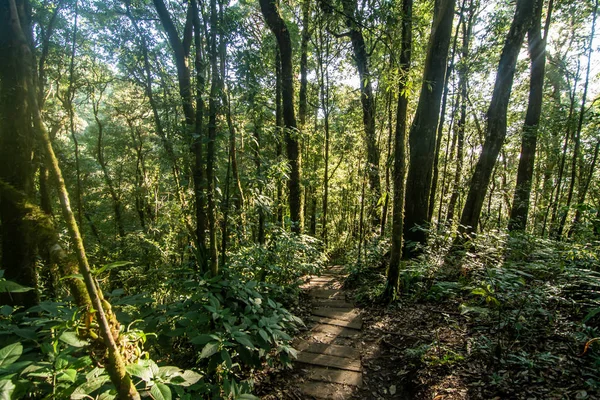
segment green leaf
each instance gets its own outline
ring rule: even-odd
[[[1,349],[0,352],[0,368],[5,368],[9,366],[15,362],[21,355],[23,351],[23,347],[20,342],[16,342]]]
[[[60,382],[69,382],[73,383],[76,381],[77,375],[77,371],[73,369],[67,369],[65,370],[60,372],[57,376],[57,381]]]
[[[60,279],[62,282],[62,280],[71,279],[77,279],[83,281],[83,276],[80,274],[72,274],[65,276]]]
[[[206,344],[203,349],[200,355],[200,359],[202,359],[210,357],[215,354],[218,350],[219,346],[219,342],[211,342],[207,344]]]
[[[251,394],[245,393],[236,397],[237,400],[260,400],[260,398],[253,395]]]
[[[232,360],[230,354],[224,349],[222,349],[221,352],[221,357],[225,362],[226,365],[228,369],[231,369],[232,367]]]
[[[219,340],[218,336],[210,334],[201,334],[191,339],[190,342],[197,345],[203,345],[213,340]]]
[[[194,371],[190,370],[185,370],[181,376],[184,380],[184,382],[180,383],[178,383],[179,386],[183,386],[185,387],[193,385],[201,379],[202,379],[202,375]]]
[[[259,329],[259,335],[266,341],[264,342],[270,343],[270,339],[269,336],[265,330],[261,329]]]
[[[106,375],[102,375],[90,380],[89,380],[75,389],[71,396],[71,400],[77,400],[88,399],[90,398],[90,394],[94,392],[111,379]]]
[[[0,400],[11,400],[12,396],[13,393],[16,387],[16,386],[12,381],[10,378],[13,376],[8,376],[0,380]]]
[[[171,400],[172,398],[170,388],[166,385],[161,383],[157,383],[151,388],[150,392],[154,400]]]
[[[4,316],[9,316],[13,311],[13,307],[6,305],[2,305],[4,306],[0,307],[0,314]]]
[[[124,266],[134,264],[133,262],[127,261],[119,261],[109,264],[107,264],[99,268],[92,271],[93,275],[98,275],[106,271],[107,271]]]
[[[149,365],[143,365],[140,363],[136,364],[130,364],[126,366],[127,372],[131,375],[139,378],[145,381],[145,382],[149,382],[153,380],[154,376],[152,369]]]
[[[248,335],[242,332],[238,332],[234,337],[235,340],[239,343],[249,348],[254,349],[255,347],[251,340],[249,339]]]
[[[83,347],[89,344],[86,340],[81,340],[74,331],[65,331],[60,335],[59,339],[65,343],[71,346],[76,347]]]
[[[159,367],[159,372],[157,375],[157,377],[165,381],[169,381],[172,377],[176,376],[180,376],[183,371],[178,367],[174,366],[161,366],[163,367]]]
[[[585,323],[594,317],[599,313],[600,313],[600,308],[596,308],[596,309],[591,310],[585,317],[583,320],[584,324]]]
[[[10,281],[6,280],[0,280],[0,292],[22,293],[25,292],[30,291],[35,289],[32,288],[23,286],[15,282]]]

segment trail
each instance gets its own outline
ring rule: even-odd
[[[362,386],[362,369],[359,344],[362,326],[362,320],[358,309],[354,308],[353,304],[347,300],[344,292],[340,287],[340,281],[343,277],[343,266],[333,266],[328,269],[327,273],[319,277],[312,277],[305,286],[309,291],[311,302],[311,315],[309,319],[312,327],[308,333],[295,341],[295,346],[298,350],[297,366],[305,371],[306,380],[298,385],[298,389],[306,396],[321,399],[349,399],[355,390]]]

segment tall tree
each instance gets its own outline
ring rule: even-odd
[[[387,279],[386,288],[383,296],[386,301],[394,300],[398,294],[399,274],[402,245],[404,198],[404,180],[406,173],[405,151],[406,133],[406,124],[408,104],[408,97],[406,93],[408,74],[410,68],[412,49],[412,0],[403,0],[402,9],[402,38],[400,58],[400,63],[401,78],[399,84],[399,94],[397,112],[395,136],[393,181],[394,185],[393,196],[392,241],[389,268],[387,272]]]
[[[417,110],[409,132],[409,146],[410,150],[408,174],[406,184],[406,188],[403,230],[404,234],[404,243],[403,258],[412,258],[419,253],[419,245],[425,244],[427,238],[425,231],[419,228],[428,223],[429,197],[432,179],[432,171],[435,153],[436,131],[438,123],[441,99],[447,64],[448,53],[452,29],[455,5],[455,0],[436,0],[430,38],[428,44],[422,85]]]
[[[33,196],[34,184],[33,155],[34,137],[31,125],[31,110],[27,92],[30,88],[27,74],[22,64],[25,54],[18,37],[14,35],[11,26],[16,15],[11,15],[10,4],[15,2],[8,0],[1,0],[0,5],[0,81],[0,180],[10,185],[15,189],[24,193],[30,198]],[[35,247],[33,243],[33,229],[28,223],[23,210],[14,203],[0,194],[0,221],[1,257],[0,264],[4,272],[4,278],[35,289],[34,293],[3,295],[0,299],[2,303],[29,306],[36,304],[38,300],[37,289],[37,274],[35,266]],[[25,31],[30,30],[30,21],[24,2],[19,2],[17,7]]]
[[[282,89],[283,117],[285,128],[285,137],[287,157],[290,167],[290,177],[288,181],[290,216],[292,225],[291,230],[300,234],[302,224],[301,217],[301,193],[300,170],[299,147],[297,136],[297,127],[294,106],[294,98],[292,52],[291,40],[289,31],[282,17],[274,0],[260,0],[260,5],[262,13],[267,24],[275,36],[277,41],[280,56]]]
[[[202,133],[202,121],[196,121],[197,113],[201,116],[200,110],[194,110],[194,103],[192,87],[190,63],[190,55],[191,45],[194,40],[194,29],[198,36],[200,28],[197,20],[194,28],[194,21],[198,15],[196,6],[191,0],[188,4],[182,39],[179,34],[176,26],[163,0],[153,0],[153,2],[172,49],[176,67],[179,90],[184,116],[187,137],[191,137],[191,150],[194,161],[193,166],[193,175],[195,179],[196,215],[196,239],[198,250],[198,262],[202,270],[207,267],[207,259],[216,257],[216,251],[208,258],[206,254],[205,233],[203,186],[204,168],[201,143]],[[216,234],[210,226],[210,219],[211,205],[207,204],[209,223],[209,241],[214,237],[214,246],[216,246]],[[207,158],[206,163],[207,192],[211,189],[208,168],[209,161]],[[199,106],[203,103],[197,89],[197,102]],[[197,88],[202,88],[203,78],[198,79]],[[201,52],[202,48],[196,48],[196,53]],[[197,65],[203,65],[202,61],[198,60]],[[206,193],[208,202],[210,194]],[[210,140],[206,148],[210,147]],[[202,56],[197,53],[197,58]],[[215,212],[213,207],[211,212]]]
[[[363,120],[365,135],[365,139],[367,150],[367,170],[372,197],[371,212],[373,226],[377,227],[380,223],[380,211],[377,204],[381,196],[381,185],[379,171],[380,156],[376,138],[375,116],[376,110],[375,103],[375,99],[372,86],[372,78],[369,65],[369,60],[366,46],[361,27],[362,23],[359,17],[357,7],[357,0],[342,0],[343,9],[353,49],[354,59],[359,73],[362,109],[363,113]]]
[[[524,231],[526,228],[529,210],[530,198],[534,170],[538,128],[542,109],[546,55],[545,50],[549,25],[553,6],[553,0],[549,2],[544,33],[542,38],[541,24],[543,1],[538,0],[535,5],[533,21],[528,32],[528,47],[530,62],[530,86],[528,103],[522,135],[521,150],[517,175],[517,179],[508,227],[509,231]]]
[[[460,114],[456,129],[456,168],[454,172],[454,177],[453,188],[448,207],[446,220],[448,224],[452,223],[460,189],[460,182],[462,175],[465,132],[467,111],[468,77],[469,43],[470,44],[474,14],[475,14],[475,4],[471,2],[468,12],[468,17],[462,20],[461,28],[462,32],[461,59],[458,67],[459,89]]]
[[[581,134],[583,126],[583,121],[586,110],[585,109],[587,97],[592,59],[593,45],[596,23],[596,19],[598,8],[598,0],[596,0],[592,14],[593,17],[591,30],[589,38],[588,49],[586,73],[584,84],[583,92],[577,125],[574,136],[574,146],[571,167],[571,178],[568,191],[565,210],[562,214],[558,228],[555,234],[555,238],[560,240],[562,236],[571,204],[574,192],[575,184],[577,177],[577,164],[579,160],[579,156],[581,145]]]
[[[455,244],[459,245],[464,239],[463,235],[475,232],[492,173],[505,138],[507,127],[507,112],[516,66],[517,58],[526,33],[529,28],[534,10],[535,0],[518,0],[515,14],[503,47],[498,67],[492,98],[487,113],[486,139],[470,183],[468,195],[463,209],[459,229],[459,235]]]

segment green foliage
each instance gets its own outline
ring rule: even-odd
[[[0,321],[0,342],[4,347],[0,349],[0,399],[16,399],[32,396],[36,398],[71,399],[86,399],[96,395],[103,399],[116,399],[116,391],[105,369],[99,366],[103,354],[96,354],[91,343],[82,337],[82,333],[85,329],[77,311],[66,303],[45,302],[24,312],[7,306],[2,307]],[[142,350],[147,336],[141,331],[123,332],[122,341],[132,354],[133,360],[126,368],[133,377],[139,391],[151,393],[155,399],[171,399],[171,388],[184,395],[182,388],[198,384],[202,376],[195,372],[167,366],[158,367],[153,360],[140,358],[149,356]],[[158,397],[155,393],[159,389],[163,397]]]
[[[380,238],[376,238],[371,241],[367,242],[364,247],[364,254],[359,258],[352,251],[350,257],[357,261],[347,266],[348,275],[344,282],[344,287],[348,289],[355,289],[354,298],[358,303],[369,303],[379,298],[385,289],[385,271],[383,267],[387,262],[386,256],[390,246],[389,240],[383,240]]]
[[[304,323],[277,302],[268,295],[272,290],[272,284],[241,280],[236,273],[229,271],[226,275],[212,278],[199,278],[189,271],[182,270],[174,273],[164,284],[174,289],[177,294],[161,304],[153,303],[147,304],[150,299],[137,296],[122,296],[117,293],[111,302],[127,313],[119,316],[122,321],[142,320],[139,327],[157,332],[157,338],[152,342],[154,351],[180,365],[192,366],[205,373],[203,385],[196,394],[218,398],[240,398],[251,391],[251,381],[247,380],[249,371],[261,367],[265,362],[269,365],[283,364],[288,365],[297,353],[290,345],[291,338],[289,334]]]
[[[278,290],[280,295],[284,295],[289,289],[293,289],[287,300],[291,297],[297,297],[297,288],[302,283],[301,278],[307,275],[319,275],[323,270],[327,261],[326,257],[322,251],[322,242],[315,238],[307,235],[298,235],[275,228],[268,238],[267,243],[263,246],[253,243],[246,244],[229,254],[230,269],[236,271],[246,280],[253,280],[271,284],[271,290]]]

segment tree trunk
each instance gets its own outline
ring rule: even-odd
[[[404,218],[403,228],[404,234],[404,241],[403,258],[410,259],[420,254],[419,246],[425,245],[427,238],[426,232],[422,230],[428,222],[428,204],[432,178],[432,172],[435,150],[436,130],[438,122],[444,79],[447,67],[448,53],[452,29],[455,5],[455,0],[436,0],[435,5],[434,18],[428,46],[422,85],[417,110],[409,134],[410,157],[406,187]]]
[[[203,43],[201,37],[202,28],[199,16],[200,12],[195,1],[191,1],[192,11],[192,20],[195,50],[196,86],[195,138],[191,147],[194,158],[193,173],[195,197],[195,204],[196,226],[195,234],[197,241],[197,259],[200,271],[207,271],[208,267],[208,258],[206,246],[206,236],[207,220],[206,199],[205,158],[203,142],[205,137],[204,126],[204,117],[205,103],[203,97],[205,86],[206,63],[203,57]]]
[[[437,129],[434,160],[433,161],[433,173],[430,192],[427,218],[427,222],[431,224],[432,219],[435,206],[435,202],[437,187],[439,172],[439,159],[446,115],[447,104],[449,89],[449,81],[455,66],[455,62],[456,52],[459,34],[459,30],[464,18],[464,4],[466,0],[463,0],[456,32],[454,36],[450,60],[447,67],[444,80],[444,86],[441,105],[441,110]],[[450,127],[452,127],[454,118],[452,113]],[[441,197],[440,202],[440,208],[441,210],[443,200]],[[438,226],[441,221],[437,221]]]
[[[457,246],[465,239],[465,235],[475,232],[493,169],[506,135],[506,117],[518,55],[526,33],[530,26],[535,0],[518,0],[515,15],[505,42],[500,59],[491,102],[487,114],[487,121],[486,138],[470,184],[468,195],[462,213],[459,229],[459,235],[455,242]]]
[[[76,250],[80,271],[91,299],[99,325],[102,338],[108,354],[107,372],[116,388],[119,397],[125,399],[140,399],[139,395],[125,368],[125,364],[113,333],[118,336],[119,330],[118,323],[111,312],[105,313],[106,301],[102,299],[91,272],[77,223],[71,208],[67,191],[58,162],[52,148],[49,135],[46,129],[37,104],[37,91],[33,81],[35,62],[25,35],[21,26],[21,19],[28,20],[24,9],[18,10],[14,0],[0,3],[0,19],[8,8],[10,29],[8,37],[14,37],[18,52],[13,60],[17,62],[21,74],[25,98],[28,104],[27,111],[29,115],[27,126],[31,128],[31,122],[33,122],[33,129],[40,136],[46,156],[47,166],[56,180],[64,218],[70,235]]]
[[[377,228],[380,224],[379,208],[376,206],[381,196],[381,186],[379,172],[379,161],[380,156],[376,141],[375,126],[375,99],[372,87],[372,78],[370,72],[368,56],[360,22],[358,16],[356,0],[342,0],[343,9],[353,48],[354,57],[359,75],[360,81],[361,99],[367,156],[367,163],[369,183],[372,199],[372,213],[371,217],[373,226]]]
[[[297,136],[297,128],[294,107],[293,69],[292,62],[292,46],[289,32],[285,23],[280,15],[274,0],[260,0],[260,5],[263,15],[268,26],[275,36],[277,41],[280,54],[282,87],[283,112],[283,116],[285,127],[285,136],[287,157],[290,165],[290,178],[288,182],[289,192],[289,201],[291,224],[292,232],[300,233],[302,225],[301,216],[301,193],[300,170],[299,147]]]
[[[209,54],[211,69],[211,85],[209,103],[208,139],[207,148],[207,197],[208,219],[209,241],[209,256],[210,261],[209,265],[210,271],[213,276],[217,275],[219,270],[218,263],[218,256],[216,230],[216,219],[215,190],[215,156],[216,151],[215,147],[217,126],[218,99],[220,87],[217,55],[217,11],[216,0],[210,0],[210,21],[211,29],[209,47]]]
[[[468,70],[469,48],[473,20],[475,11],[472,1],[469,8],[469,13],[468,20],[462,22],[462,35],[461,58],[458,73],[460,95],[460,116],[457,125],[456,165],[452,192],[448,206],[446,222],[451,226],[454,218],[454,214],[460,190],[460,182],[462,174],[463,166],[464,146],[466,119],[468,88]]]
[[[579,154],[581,143],[581,134],[585,112],[585,107],[587,96],[591,63],[591,58],[593,50],[592,45],[595,31],[597,10],[598,10],[598,0],[596,0],[593,12],[593,19],[589,41],[587,61],[586,77],[584,83],[584,88],[579,115],[577,128],[576,129],[574,139],[574,147],[572,159],[571,174],[571,179],[567,196],[565,211],[562,215],[556,235],[556,239],[560,240],[562,236],[573,197],[575,182],[577,178],[577,162],[579,158]]]
[[[534,17],[528,33],[528,46],[531,66],[530,77],[530,87],[528,105],[522,135],[521,151],[517,175],[517,179],[508,226],[508,231],[525,231],[528,217],[533,174],[534,170],[537,141],[537,134],[542,108],[546,56],[545,49],[547,31],[542,39],[541,22],[543,1],[537,0]],[[551,14],[553,1],[550,0],[547,16],[549,22]]]
[[[34,173],[32,160],[34,143],[34,134],[31,128],[31,105],[27,96],[28,78],[22,64],[24,56],[24,51],[18,40],[11,31],[11,13],[9,0],[1,0],[0,5],[0,76],[0,148],[0,179],[30,198],[34,195]],[[0,264],[4,272],[4,278],[28,287],[35,288],[34,292],[8,294],[0,296],[0,304],[10,304],[28,307],[35,305],[39,301],[37,289],[38,282],[35,261],[35,247],[33,243],[33,230],[26,218],[24,211],[0,192],[0,221],[1,257]],[[22,16],[24,3],[20,2]]]
[[[104,134],[104,127],[99,117],[99,107],[102,96],[107,85],[106,83],[100,82],[99,85],[101,85],[100,93],[96,99],[95,93],[92,93],[92,103],[94,119],[98,128],[97,151],[97,161],[101,168],[109,194],[113,203],[113,207],[115,218],[115,224],[117,228],[117,233],[120,238],[125,237],[125,232],[122,219],[122,212],[120,196],[118,195],[111,177],[109,173],[107,164],[104,158],[104,146],[103,142]]]
[[[282,88],[281,65],[281,59],[279,50],[275,49],[275,64],[276,74],[275,97],[276,109],[275,114],[276,136],[276,156],[277,162],[281,162],[282,152],[283,154],[282,145],[284,126],[282,106]],[[283,191],[281,179],[277,180],[276,194],[277,198],[276,216],[276,221],[279,226],[283,227],[284,220]]]
[[[406,136],[406,126],[408,99],[405,92],[411,60],[412,32],[412,0],[403,0],[402,9],[402,40],[400,58],[400,78],[399,88],[394,151],[394,162],[393,181],[394,185],[391,248],[390,262],[387,277],[386,288],[382,298],[387,301],[394,301],[398,294],[400,264],[402,245],[404,198],[404,180],[406,173],[405,148]]]
[[[583,184],[583,186],[580,190],[578,201],[578,205],[574,219],[568,234],[571,238],[576,231],[581,221],[582,215],[581,207],[585,204],[585,200],[592,180],[594,175],[599,154],[600,148],[600,140],[598,140],[595,146],[594,153],[587,178]]]

